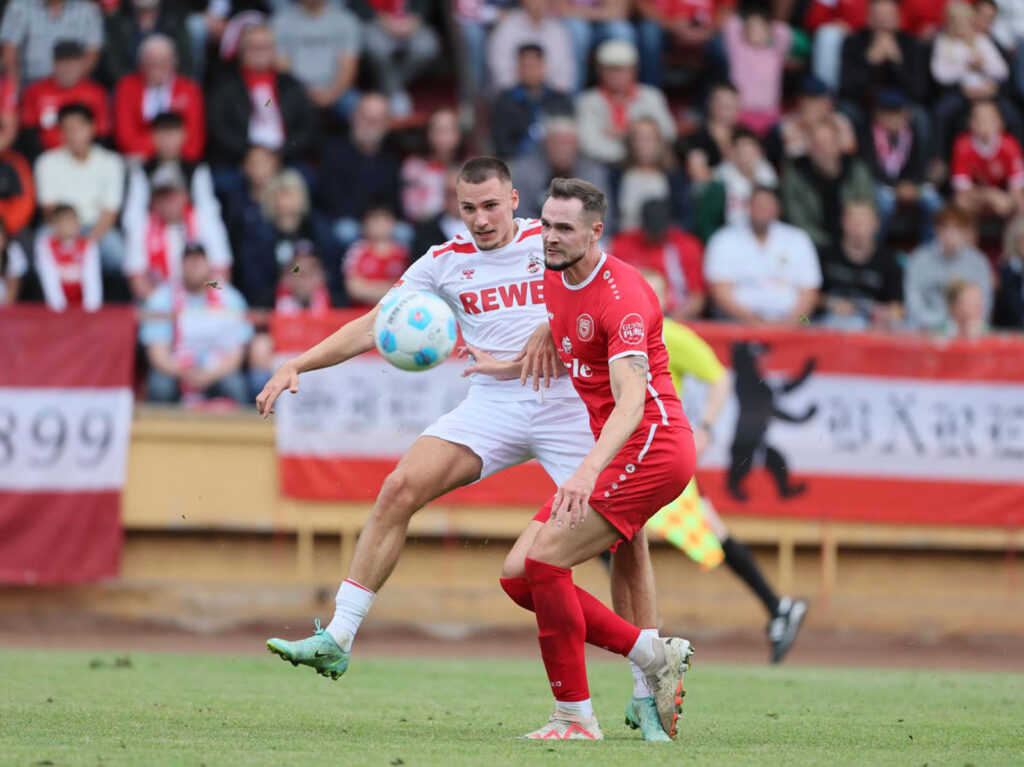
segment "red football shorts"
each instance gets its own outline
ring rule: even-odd
[[[598,477],[588,504],[622,534],[623,538],[630,540],[656,512],[680,496],[694,474],[696,461],[692,430],[686,427],[655,424],[633,436]],[[553,495],[533,518],[546,523],[550,518],[554,499]]]

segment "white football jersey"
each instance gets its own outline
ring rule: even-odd
[[[406,289],[429,291],[438,295],[452,308],[465,339],[468,343],[502,360],[512,359],[521,351],[530,335],[540,323],[548,321],[543,292],[545,271],[540,222],[532,219],[516,219],[517,232],[512,242],[503,248],[483,251],[478,250],[469,233],[458,234],[452,240],[432,248],[412,265],[380,303],[385,303],[398,291]],[[538,398],[531,385],[521,386],[518,380],[500,381],[490,376],[472,375],[470,393],[507,401]],[[578,399],[568,376],[563,375],[546,390],[542,387],[540,397],[544,399]]]

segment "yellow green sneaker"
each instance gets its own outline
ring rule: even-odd
[[[657,707],[653,697],[634,697],[629,700],[625,710],[625,724],[632,729],[640,729],[643,741],[658,742],[672,742],[671,738],[667,735],[662,727]]]
[[[336,680],[347,670],[350,654],[339,646],[332,636],[322,629],[319,619],[315,619],[315,635],[295,641],[290,641],[278,638],[267,639],[268,650],[295,666],[300,664],[310,666],[322,676]]]

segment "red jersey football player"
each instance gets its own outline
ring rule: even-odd
[[[662,340],[662,316],[657,298],[638,270],[599,250],[607,201],[599,188],[578,179],[558,179],[551,182],[541,216],[546,265],[545,296],[551,334],[577,391],[586,406],[597,443],[537,517],[546,521],[534,538],[526,559],[527,594],[517,596],[502,582],[515,601],[536,613],[542,655],[557,705],[548,724],[525,737],[547,739],[598,739],[602,737],[589,697],[584,654],[584,640],[626,656],[646,673],[665,732],[674,738],[682,700],[682,681],[692,649],[687,640],[654,636],[625,621],[573,583],[571,568],[640,533],[647,519],[680,494],[694,472],[695,454],[692,433],[668,373],[668,356]],[[516,374],[515,363],[500,363],[472,348],[478,370],[503,377]]]
[[[955,191],[956,206],[974,215],[992,215],[1006,217],[1024,209],[1024,157],[1018,141],[1005,131],[1001,115],[995,101],[983,100],[974,103],[970,111],[969,130],[958,137],[954,145],[951,166],[951,183]]]

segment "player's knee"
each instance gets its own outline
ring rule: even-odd
[[[419,493],[407,471],[400,467],[390,473],[383,482],[378,498],[377,506],[381,513],[403,517],[410,517],[421,505],[418,501]]]

